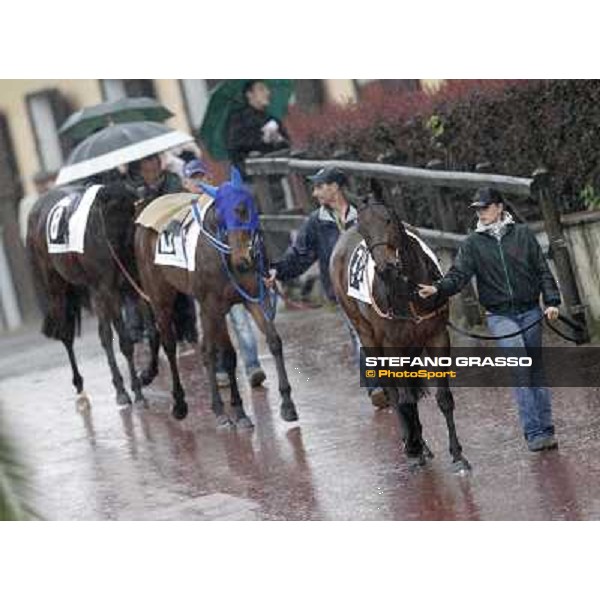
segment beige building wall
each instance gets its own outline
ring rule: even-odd
[[[94,104],[102,101],[99,80],[60,80],[56,79],[38,80],[11,80],[5,79],[0,81],[0,110],[8,119],[9,128],[23,185],[26,193],[34,192],[32,177],[40,168],[35,142],[35,135],[30,123],[27,111],[26,96],[31,93],[53,88],[59,89],[76,108]]]
[[[325,79],[324,83],[326,98],[328,102],[343,104],[357,100],[357,92],[355,83],[353,79]]]
[[[162,79],[158,80],[154,80],[154,84],[158,100],[175,115],[165,123],[171,127],[188,132],[190,132],[190,129],[187,117],[185,103],[182,94],[179,80],[175,79]]]

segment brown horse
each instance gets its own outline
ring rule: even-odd
[[[135,236],[135,253],[143,289],[149,298],[162,345],[170,363],[173,385],[173,416],[178,419],[184,419],[188,410],[178,370],[173,322],[173,302],[178,291],[190,295],[198,299],[203,333],[204,362],[207,369],[213,409],[219,426],[253,427],[252,423],[245,412],[235,376],[237,358],[227,330],[226,315],[234,304],[244,302],[261,331],[265,334],[270,351],[275,359],[282,401],[281,416],[285,421],[294,421],[298,418],[285,368],[281,340],[272,321],[266,315],[275,307],[265,288],[262,277],[265,271],[263,246],[255,203],[251,193],[234,169],[231,180],[218,187],[204,186],[205,191],[215,199],[202,218],[195,256],[195,271],[154,264],[158,235],[153,229],[138,224]],[[219,352],[229,377],[231,389],[232,419],[226,414],[216,380],[216,361]],[[144,379],[147,384],[155,371],[158,349],[156,345],[151,361],[152,369]],[[153,201],[160,203],[163,199]]]
[[[420,299],[417,294],[417,284],[431,282],[440,277],[439,269],[415,237],[410,235],[394,211],[382,202],[379,188],[372,186],[377,198],[369,197],[358,212],[358,225],[341,236],[333,252],[330,267],[331,278],[339,303],[357,331],[363,347],[381,350],[388,348],[402,349],[411,356],[419,356],[425,349],[430,356],[447,356],[451,347],[446,325],[448,314],[448,305]],[[407,387],[386,387],[386,395],[399,416],[405,449],[411,468],[423,466],[433,456],[423,439],[417,401],[425,392],[424,386],[412,378]],[[348,296],[348,267],[354,251],[363,240],[375,263],[375,273],[372,285],[371,304]],[[436,401],[446,420],[454,471],[469,471],[470,466],[463,454],[456,432],[454,417],[454,400],[446,378],[440,378],[437,382]]]
[[[115,261],[114,255],[134,273],[133,251],[134,203],[137,196],[120,183],[111,183],[100,188],[90,208],[84,239],[84,254],[70,252],[52,255],[48,250],[47,231],[52,225],[48,219],[53,219],[55,225],[59,223],[60,201],[68,195],[81,195],[85,188],[65,187],[53,189],[38,200],[28,217],[27,248],[42,307],[43,317],[42,331],[47,337],[61,341],[65,346],[73,373],[72,382],[82,401],[88,402],[84,392],[83,379],[78,368],[73,347],[74,339],[80,328],[82,304],[90,298],[98,320],[98,333],[107,357],[116,393],[116,404],[126,405],[131,403],[115,358],[113,347],[113,326],[118,335],[121,350],[127,361],[131,378],[131,388],[137,401],[144,401],[133,361],[133,345],[123,323],[121,310],[125,295],[133,293],[124,279]]]

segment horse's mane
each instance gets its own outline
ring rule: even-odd
[[[111,182],[111,183],[103,185],[98,192],[96,199],[99,202],[105,205],[109,203],[122,204],[132,203],[136,201],[138,197],[134,189],[125,182]]]
[[[408,264],[411,265],[424,265],[426,269],[426,273],[429,281],[433,281],[437,279],[439,275],[437,266],[430,257],[425,253],[417,240],[405,233],[402,236],[406,251],[409,257]],[[417,228],[407,223],[403,222],[402,223],[406,232],[410,232],[416,236],[420,236]]]

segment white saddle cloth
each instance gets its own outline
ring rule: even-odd
[[[64,228],[64,221],[67,217],[67,210],[71,203],[76,202],[77,197],[73,195],[66,196],[57,202],[49,212],[46,223],[46,236],[49,254],[56,254],[73,252],[83,254],[84,250],[85,236],[90,210],[99,190],[103,186],[95,185],[85,190],[76,209],[69,218],[68,227]]]
[[[367,248],[366,242],[363,240],[357,246],[353,252],[348,265],[348,284],[347,295],[366,304],[372,304],[372,288],[375,272],[375,262]],[[406,233],[417,241],[420,245],[423,251],[429,256],[436,266],[441,276],[444,274],[438,258],[432,250],[423,240],[413,233],[407,230]]]

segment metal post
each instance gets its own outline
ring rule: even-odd
[[[259,210],[264,214],[273,214],[274,208],[269,186],[268,176],[258,175],[253,177],[252,181],[256,197],[259,206]]]
[[[533,175],[532,194],[537,200],[541,209],[553,259],[555,264],[561,289],[565,302],[567,311],[574,320],[581,324],[585,331],[585,339],[580,340],[584,343],[589,342],[589,332],[586,321],[585,306],[581,301],[572,264],[560,219],[560,213],[550,193],[549,184],[549,172],[543,168],[538,168]]]

